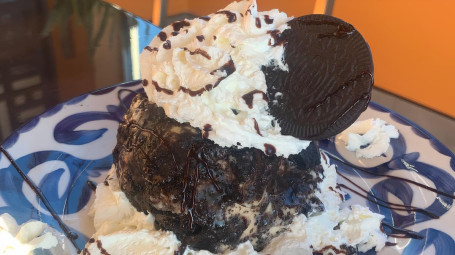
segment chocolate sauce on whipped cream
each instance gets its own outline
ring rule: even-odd
[[[272,31],[268,31],[268,32],[271,36],[273,40],[269,40],[269,45],[274,47],[279,46],[285,44],[287,40],[286,39],[282,34],[281,31],[277,30],[270,30]]]
[[[265,150],[265,154],[269,156],[274,155],[275,155],[276,151],[276,149],[273,145],[266,143],[264,144]]]
[[[259,17],[256,17],[255,22],[255,24],[257,28],[261,28],[261,21]]]
[[[250,109],[254,108],[253,107],[253,104],[254,94],[262,94],[262,99],[267,102],[268,100],[267,96],[263,91],[257,90],[253,90],[242,96],[242,98]]]
[[[263,136],[260,131],[258,123],[256,119],[254,117],[253,119],[254,123],[254,127],[255,129],[257,134],[261,136]]]
[[[166,40],[163,44],[163,48],[167,50],[171,49],[171,41],[170,40]]]
[[[212,128],[210,124],[205,124],[203,130],[203,138],[207,139],[209,136],[209,132],[212,131]]]
[[[180,21],[177,21],[173,23],[172,22],[172,27],[174,31],[178,31],[182,28],[188,26],[190,26],[190,23],[188,21],[184,20]]]
[[[173,91],[168,89],[163,88],[159,86],[158,82],[157,82],[153,80],[152,79],[152,84],[155,88],[157,92],[161,92],[165,93],[169,95],[172,95],[173,93]],[[143,81],[143,86],[147,86],[148,82],[145,78]]]
[[[158,48],[156,47],[152,48],[149,46],[147,46],[143,49],[148,51],[151,52],[155,52],[153,51],[157,52],[158,50]]]
[[[264,20],[266,24],[272,24],[274,20],[272,17],[271,19],[269,15],[264,15]]]
[[[157,34],[159,35],[157,35],[160,40],[164,42],[165,40],[166,42],[167,36],[168,35],[164,32],[162,31]]]
[[[205,37],[202,35],[199,35],[197,36],[196,37],[199,42],[201,42],[205,40]]]
[[[228,19],[228,23],[232,23],[236,21],[237,19],[237,18],[236,14],[230,11],[226,10],[221,10],[223,11],[219,11],[214,14],[224,14],[226,15]]]
[[[200,49],[199,48],[194,50],[194,51],[189,50],[189,49],[185,47],[182,49],[190,53],[190,55],[195,55],[197,54],[202,56],[209,60],[211,60],[211,56],[204,50]]]

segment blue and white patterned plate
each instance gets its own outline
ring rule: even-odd
[[[73,242],[81,249],[94,231],[91,218],[87,214],[94,197],[94,192],[87,183],[91,181],[98,183],[103,180],[112,163],[112,150],[115,146],[117,127],[135,94],[142,90],[140,82],[135,81],[113,86],[80,96],[58,105],[34,119],[13,133],[3,144],[1,148],[8,154],[0,153],[0,214],[7,213],[12,214],[19,224],[34,219],[43,221],[62,232],[68,231],[79,235]],[[429,133],[403,117],[373,102],[359,119],[380,118],[396,126],[400,133],[400,137],[392,140],[392,148],[385,155],[374,160],[358,160],[334,139],[321,141],[318,146],[332,156],[332,163],[337,164],[339,172],[346,176],[356,184],[386,201],[425,208],[440,218],[436,220],[421,212],[400,211],[379,206],[348,190],[346,205],[354,203],[365,205],[386,216],[385,222],[398,227],[414,231],[422,235],[423,239],[388,238],[390,242],[396,242],[395,246],[387,248],[378,254],[398,254],[398,250],[404,254],[455,254],[455,229],[453,223],[455,212],[452,208],[453,200],[447,196],[428,191],[416,185],[401,181],[394,178],[367,174],[361,170],[373,171],[377,173],[403,177],[453,195],[455,191],[455,156]],[[340,183],[358,190],[352,183],[340,178]],[[42,192],[37,194],[29,185],[35,185]],[[60,225],[56,219],[63,219]]]

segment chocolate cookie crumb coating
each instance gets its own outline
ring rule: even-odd
[[[288,22],[290,29],[284,30],[280,35],[280,39],[285,41],[284,59],[289,68],[289,72],[278,69],[273,66],[264,66],[262,69],[265,74],[268,91],[270,113],[275,117],[280,125],[282,134],[292,135],[301,139],[314,140],[330,137],[342,131],[355,121],[366,108],[370,100],[373,81],[373,65],[372,56],[368,45],[358,31],[351,25],[337,18],[325,15],[307,15],[292,20]]]
[[[227,249],[236,247],[239,243],[250,240],[256,250],[260,251],[274,237],[286,230],[288,224],[292,222],[294,216],[302,213],[306,215],[323,210],[322,204],[314,194],[322,171],[318,149],[313,143],[300,153],[286,158],[273,155],[267,156],[262,151],[253,148],[241,149],[234,147],[222,147],[203,137],[201,130],[192,127],[187,123],[182,124],[166,116],[163,109],[149,102],[145,94],[139,94],[134,99],[132,105],[119,127],[117,138],[118,142],[113,152],[120,187],[137,210],[146,213],[152,213],[155,217],[155,224],[158,229],[173,231],[182,243],[194,249],[204,249],[214,252],[221,252]]]

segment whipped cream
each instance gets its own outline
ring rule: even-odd
[[[374,119],[369,119],[362,121],[358,121],[354,123],[340,134],[338,138],[346,144],[346,149],[355,152],[357,158],[367,158],[369,159],[380,156],[386,152],[390,145],[390,138],[399,138],[399,131],[392,125],[388,124],[383,120],[378,118]]]
[[[336,166],[330,164],[326,156],[322,156],[321,161],[324,170],[323,174],[325,177],[322,182],[318,185],[319,191],[315,194],[324,204],[325,209],[321,214],[305,216],[306,215],[299,215],[295,217],[287,232],[276,238],[266,247],[262,253],[267,254],[313,254],[313,252],[319,252],[323,254],[337,254],[336,249],[340,249],[341,245],[357,246],[358,251],[365,252],[373,248],[377,251],[381,250],[385,245],[387,237],[380,229],[380,223],[385,216],[371,212],[368,208],[356,205],[342,208],[343,196],[343,192],[337,188],[337,181]]]
[[[324,171],[320,174],[323,181],[318,184],[318,191],[316,195],[324,205],[325,211],[317,214],[311,214],[307,217],[302,214],[296,216],[285,232],[277,237],[261,252],[255,251],[252,244],[248,241],[238,245],[234,250],[225,251],[224,255],[245,254],[245,255],[264,254],[278,255],[283,254],[312,254],[312,252],[319,252],[327,254],[335,249],[340,249],[341,245],[357,246],[358,250],[364,252],[374,248],[378,251],[384,247],[387,237],[380,229],[380,225],[384,216],[371,212],[367,207],[353,206],[349,208],[341,208],[343,200],[343,192],[337,188],[337,177],[335,165],[330,165],[326,157],[322,155],[321,160]],[[181,243],[172,232],[154,229],[154,219],[152,214],[146,215],[137,211],[129,202],[124,193],[120,190],[114,165],[109,173],[107,187],[103,182],[97,186],[96,198],[90,212],[94,218],[96,232],[87,244],[82,254],[87,251],[91,254],[100,254],[104,251],[110,254],[174,254],[174,251],[179,249]],[[205,250],[196,251],[186,248],[184,255],[213,255],[213,253]]]
[[[34,250],[40,249],[47,250],[58,246],[59,242],[55,235],[48,231],[49,229],[48,225],[42,222],[33,220],[25,223],[19,226],[14,218],[7,213],[0,215],[0,254],[34,254]]]
[[[251,0],[232,3],[225,8],[206,17],[176,22],[165,28],[141,53],[141,71],[144,87],[149,100],[164,108],[166,115],[182,123],[187,122],[204,131],[204,136],[221,146],[254,147],[267,153],[285,157],[298,153],[309,145],[309,141],[303,141],[291,136],[280,135],[280,127],[268,110],[267,87],[264,74],[261,70],[261,66],[274,66],[279,69],[289,70],[283,59],[284,47],[275,36],[288,28],[287,22],[291,19],[284,13],[277,10],[258,12],[256,2]]]
[[[95,200],[88,215],[94,217],[94,226],[96,231],[85,247],[81,254],[105,254],[106,250],[110,255],[121,254],[140,254],[161,255],[174,254],[174,251],[178,249],[180,243],[174,234],[168,231],[159,231],[154,228],[154,218],[152,214],[146,215],[137,211],[130,203],[126,196],[120,189],[114,165],[108,175],[106,180],[108,185],[102,183],[97,186]]]

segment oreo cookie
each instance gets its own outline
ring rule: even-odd
[[[280,35],[280,40],[285,40],[284,59],[289,68],[289,72],[280,70],[272,66],[266,66],[262,67],[267,82],[270,113],[275,117],[280,125],[282,134],[291,135],[300,139],[313,140],[328,138],[339,133],[351,125],[366,108],[371,98],[371,90],[373,83],[373,62],[370,48],[364,39],[354,27],[340,19],[325,15],[306,15],[287,22],[290,28],[283,31]]]

